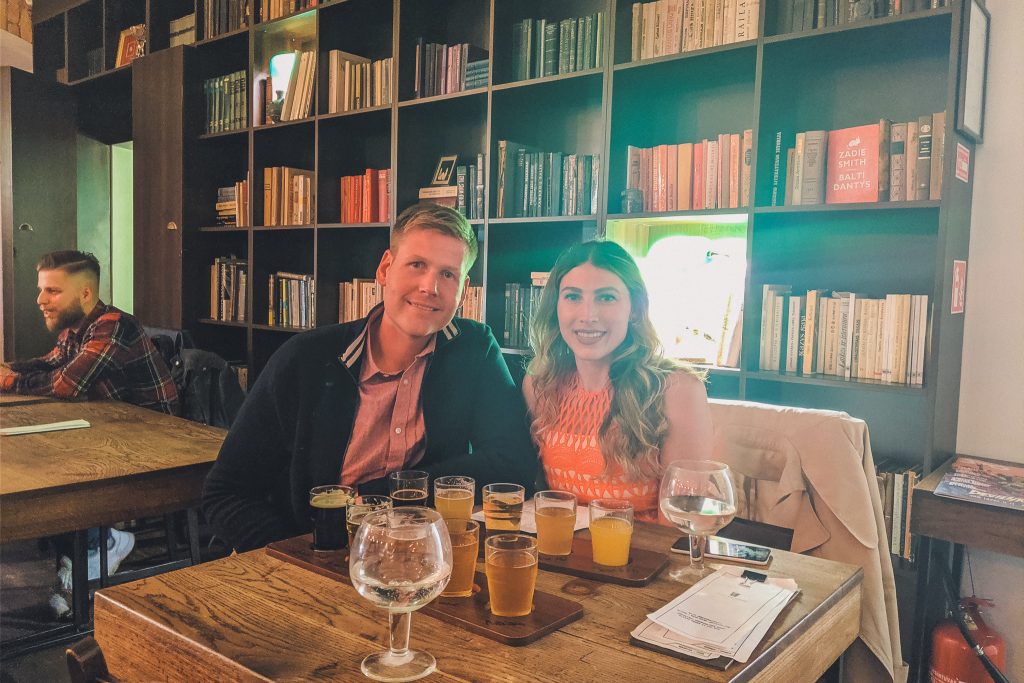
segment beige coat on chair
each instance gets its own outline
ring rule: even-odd
[[[844,669],[845,680],[869,683],[885,680],[904,683],[909,672],[902,659],[894,579],[866,423],[840,412],[782,407],[748,402],[711,400],[714,441],[713,458],[728,463],[735,473],[739,516],[794,529],[792,551],[861,566],[863,570],[861,626],[859,638],[847,653]]]

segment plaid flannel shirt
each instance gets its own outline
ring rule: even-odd
[[[51,396],[68,399],[86,396],[91,399],[110,399],[123,401],[172,415],[178,414],[178,396],[176,388],[164,361],[136,318],[99,301],[92,311],[75,327],[60,331],[56,347],[48,354],[31,360],[9,363],[12,372],[0,380],[0,392]]]

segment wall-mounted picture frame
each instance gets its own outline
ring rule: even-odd
[[[433,186],[444,186],[450,184],[454,169],[455,169],[458,157],[457,155],[445,155],[440,158],[436,169],[432,177],[430,184]]]
[[[977,144],[983,142],[984,118],[984,106],[986,87],[989,34],[991,17],[982,0],[965,0],[963,7],[956,127],[959,132]]]

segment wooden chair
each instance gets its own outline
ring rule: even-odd
[[[71,683],[118,683],[118,680],[109,673],[101,648],[93,637],[88,636],[66,649],[66,661]]]

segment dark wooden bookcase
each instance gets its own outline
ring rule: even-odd
[[[778,34],[776,0],[761,0],[757,39],[635,62],[630,61],[631,1],[577,0],[560,3],[513,0],[332,0],[313,8],[216,36],[204,36],[184,50],[181,161],[184,200],[180,263],[173,260],[163,281],[181,300],[179,325],[190,329],[201,345],[249,366],[254,377],[277,348],[298,329],[267,326],[268,275],[280,271],[311,274],[315,280],[318,326],[337,321],[338,282],[372,275],[388,239],[388,223],[340,223],[340,177],[379,167],[392,169],[390,216],[415,200],[442,155],[457,154],[463,164],[485,154],[485,218],[472,221],[481,242],[481,257],[470,278],[485,288],[486,320],[502,339],[505,282],[529,284],[530,272],[548,270],[557,254],[573,242],[603,233],[607,220],[620,220],[620,196],[626,182],[626,149],[712,137],[721,133],[753,129],[752,207],[673,213],[678,216],[741,214],[746,221],[747,261],[741,367],[709,369],[711,396],[847,411],[868,421],[876,454],[930,467],[954,453],[964,316],[949,313],[952,259],[967,259],[971,187],[953,174],[957,144],[974,149],[954,128],[960,43],[962,4],[820,29]],[[762,372],[758,370],[761,286],[767,283],[790,283],[795,293],[810,288],[928,294],[931,308],[923,388]],[[774,134],[778,131],[843,128],[887,118],[901,122],[944,109],[946,115],[942,200],[895,203],[770,207]],[[90,0],[41,17],[37,24],[36,59],[45,74],[66,67],[71,84],[104,81],[104,92],[129,92],[133,84],[112,67],[119,32],[129,24],[148,24],[148,54],[168,48],[168,21],[195,10],[202,27],[202,0]],[[597,213],[580,216],[497,218],[497,159],[500,140],[512,140],[540,150],[600,155]],[[526,17],[554,21],[600,12],[605,16],[601,67],[567,74],[516,81],[513,67],[512,26]],[[297,48],[314,50],[318,64],[311,114],[299,121],[253,126],[259,99],[255,79],[266,72],[271,54]],[[472,90],[414,100],[417,40],[447,44],[470,43],[490,56],[489,85]],[[394,58],[392,104],[329,115],[327,66],[334,48],[373,59]],[[316,219],[303,226],[263,227],[263,168],[289,165],[315,171]],[[250,281],[245,323],[209,320],[209,267],[215,257],[230,255],[248,260]],[[203,81],[240,70],[247,71],[247,123],[235,131],[205,134]],[[252,226],[215,227],[216,191],[249,175]],[[84,53],[98,47],[104,50],[103,73],[86,77]],[[509,350],[510,365],[519,370],[522,353]],[[164,230],[164,225],[136,225],[136,231]],[[146,97],[161,98],[160,87],[151,87]]]

